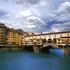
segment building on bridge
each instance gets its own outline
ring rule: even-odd
[[[62,37],[57,39],[57,43],[59,47],[64,46],[64,47],[69,46],[70,46],[70,36],[68,35],[69,36]]]
[[[39,44],[45,42],[51,43],[55,43],[60,46],[62,45],[63,46],[67,45],[66,44],[66,40],[68,40],[69,41],[68,44],[69,46],[70,41],[70,37],[69,39],[70,35],[70,31],[65,31],[67,32],[59,32],[45,33],[37,33],[32,35],[28,35],[23,37],[23,45],[24,45],[30,42],[31,44],[32,42],[32,44],[36,42],[37,43]]]

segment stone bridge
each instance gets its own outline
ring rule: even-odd
[[[57,44],[55,43],[46,43],[48,42],[44,43],[41,45],[35,45],[34,48],[34,52],[38,52],[42,49],[49,50],[51,48],[58,48]]]
[[[55,48],[53,47],[58,48],[57,44],[55,43],[47,43],[49,42],[41,43],[42,42],[38,43],[40,42],[37,43],[29,42],[25,44],[27,48],[28,46],[29,49],[32,48],[34,52],[40,52],[41,49],[46,48],[44,49],[48,50],[51,48]]]
[[[46,43],[48,42],[42,44],[44,45],[41,47],[47,47],[51,46],[56,48],[57,47],[58,47],[56,43]]]

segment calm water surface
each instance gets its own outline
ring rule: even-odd
[[[35,54],[31,52],[0,52],[0,70],[70,70],[70,56],[66,55],[67,56],[60,56],[49,53],[43,53]]]

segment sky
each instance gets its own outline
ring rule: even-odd
[[[24,31],[29,32],[59,32],[66,31],[70,31],[70,0],[0,0],[0,23],[3,23],[10,28],[21,29]]]

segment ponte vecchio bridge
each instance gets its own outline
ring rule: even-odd
[[[32,47],[35,52],[39,52],[41,49],[46,48],[44,49],[52,48],[56,47],[55,48],[63,47],[70,46],[70,31],[66,31],[68,32],[61,32],[47,33],[38,33],[32,34],[34,33],[29,33],[29,35],[24,36],[23,39],[23,46],[26,47],[30,47],[28,48]]]

